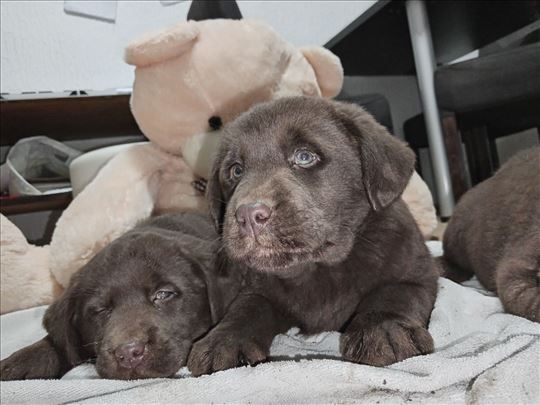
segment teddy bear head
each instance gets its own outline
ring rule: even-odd
[[[232,20],[218,19],[212,20],[183,22],[156,33],[147,35],[129,45],[125,53],[126,62],[136,67],[131,103],[132,112],[143,133],[154,143],[169,153],[181,155],[197,175],[206,177],[210,164],[210,152],[219,140],[219,128],[255,104],[285,96],[304,95],[333,97],[340,91],[343,80],[343,71],[338,58],[329,51],[321,47],[296,48],[282,39],[265,23],[252,20]]]

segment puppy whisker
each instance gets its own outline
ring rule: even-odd
[[[92,342],[81,345],[80,347],[85,347],[99,345],[100,343],[100,341],[94,341],[96,342]]]

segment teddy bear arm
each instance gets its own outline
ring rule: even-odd
[[[116,155],[100,171],[96,177],[72,202],[59,219],[52,237],[50,254],[51,270],[59,283],[66,287],[72,274],[82,267],[100,250],[110,242],[130,229],[138,222],[149,217],[153,212],[160,185],[160,175],[163,163],[155,148],[148,144],[133,147]]]
[[[1,230],[0,239],[0,314],[41,305],[50,304],[54,298],[58,296],[62,290],[49,271],[49,246],[39,247],[29,244],[21,231],[4,216],[0,214],[0,226]]]
[[[427,239],[431,236],[438,224],[437,216],[431,193],[428,187],[415,170],[401,197],[408,207],[411,213],[422,233],[425,239]]]

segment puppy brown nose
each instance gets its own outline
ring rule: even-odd
[[[145,344],[141,342],[132,342],[120,345],[114,350],[114,354],[119,365],[125,368],[132,369],[138,366],[141,362],[145,354]]]
[[[244,204],[239,207],[236,212],[236,219],[242,234],[254,236],[258,234],[262,229],[270,217],[271,215],[271,210],[267,205],[260,203],[253,204]]]

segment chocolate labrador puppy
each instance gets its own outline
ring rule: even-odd
[[[215,223],[221,233],[227,264],[231,272],[246,270],[246,284],[221,321],[206,337],[194,344],[187,366],[195,376],[233,367],[243,362],[256,363],[266,359],[273,337],[295,325],[308,334],[334,330],[342,331],[341,351],[345,359],[355,362],[383,366],[417,355],[432,352],[433,340],[426,328],[436,297],[438,272],[414,220],[400,197],[413,171],[415,155],[404,143],[393,137],[367,113],[357,106],[317,98],[295,97],[259,105],[237,119],[226,128],[208,187],[209,202]]]
[[[44,318],[44,326],[48,334],[44,339],[15,353],[0,363],[0,375],[2,380],[58,378],[80,363],[94,358],[99,375],[106,378],[131,379],[173,376],[184,364],[193,341],[208,331],[223,315],[227,304],[234,298],[239,286],[234,277],[219,271],[214,261],[217,237],[211,222],[196,214],[182,214],[157,217],[144,222],[114,241],[100,252],[72,278],[70,285],[60,298],[49,307]]]
[[[507,312],[540,322],[540,146],[519,153],[502,166],[494,175],[467,192],[458,203],[446,230],[443,241],[444,249],[443,263],[447,277],[457,281],[463,281],[475,274],[481,283],[490,290],[497,292]]]

